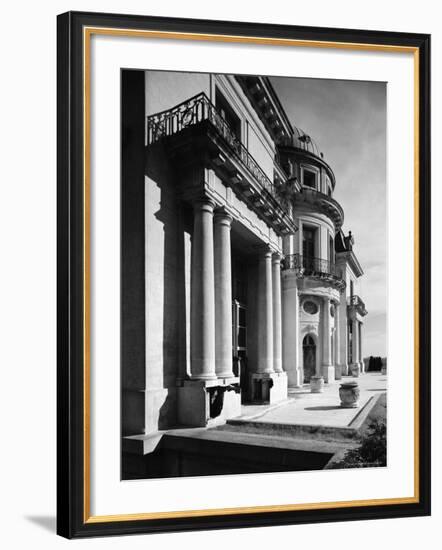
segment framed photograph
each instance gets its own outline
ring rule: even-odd
[[[430,515],[430,35],[91,13],[68,12],[58,18],[58,533],[66,538]]]

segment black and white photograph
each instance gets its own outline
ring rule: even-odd
[[[356,545],[358,550],[435,548],[442,519],[442,403],[437,341],[442,329],[442,215],[442,185],[430,185],[442,177],[442,109],[442,28],[436,2],[398,4],[375,0],[364,5],[346,0],[306,2],[241,2],[106,0],[21,1],[2,5],[2,146],[1,257],[2,364],[1,548],[65,550],[70,542],[80,549],[100,544],[111,550],[235,550],[273,550],[274,546],[330,550]]]
[[[122,69],[121,80],[121,480],[380,467],[387,467],[387,400],[388,378],[386,110],[387,84],[382,82]]]

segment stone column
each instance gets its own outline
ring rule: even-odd
[[[295,238],[294,234],[290,234],[288,235],[284,235],[282,239],[282,251],[284,256],[288,256],[294,254],[295,252],[295,244],[294,240]],[[290,208],[290,212],[292,210],[291,206]]]
[[[330,327],[330,298],[324,298],[323,303],[323,366],[331,366],[332,364],[331,356]]]
[[[298,252],[301,257],[303,254],[303,224],[300,219],[299,221],[298,234]]]
[[[340,336],[340,366],[341,373],[344,377],[349,374],[348,361],[348,326],[347,303],[347,299],[345,294],[342,294],[339,306],[339,326],[338,328]]]
[[[275,372],[279,373],[283,372],[282,365],[282,328],[281,305],[281,257],[279,253],[274,253],[272,259],[272,274],[273,296],[273,368]]]
[[[359,349],[359,360],[360,368],[362,373],[365,372],[363,359],[362,354],[362,323],[360,322],[358,323],[359,327],[358,337]]]
[[[325,297],[323,301],[323,345],[322,354],[323,358],[322,363],[322,374],[326,382],[334,381],[334,370],[332,362],[331,351],[331,341],[330,318],[330,298]]]
[[[269,247],[260,252],[259,261],[258,290],[258,350],[257,373],[273,373],[273,333],[272,274],[272,254]]]
[[[283,298],[282,303],[282,311],[283,315],[282,330],[283,336],[282,340],[283,352],[283,370],[287,373],[289,386],[294,387],[298,387],[302,385],[301,373],[299,365],[299,354],[300,350],[299,335],[299,302],[297,278],[295,273],[287,270],[283,272],[282,291]]]
[[[335,315],[334,321],[335,329],[334,333],[335,337],[335,355],[334,359],[335,369],[335,379],[342,379],[342,370],[340,358],[340,329],[341,331],[340,322],[340,306],[338,302],[334,307]]]
[[[207,199],[199,201],[194,204],[194,225],[192,241],[191,290],[191,379],[208,380],[216,379],[215,368],[215,309],[214,286],[214,258],[213,235],[213,202]]]
[[[360,372],[359,357],[359,324],[357,320],[353,318],[352,323],[352,368],[357,368]]]
[[[231,269],[231,247],[230,234],[232,218],[229,214],[224,211],[216,211],[214,218],[214,255],[215,277],[215,367],[217,378],[228,378],[233,377],[232,364],[232,292]]]

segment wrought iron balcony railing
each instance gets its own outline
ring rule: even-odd
[[[230,149],[257,181],[261,187],[267,191],[278,203],[280,207],[287,211],[284,204],[282,204],[276,187],[238,138],[225,120],[210,101],[204,92],[202,92],[193,97],[168,110],[147,117],[147,144],[150,145],[161,140],[166,137],[177,134],[185,129],[208,120]]]
[[[358,310],[362,315],[366,315],[367,314],[367,310],[366,309],[365,304],[361,298],[357,295],[352,295],[347,298],[347,305],[350,306],[356,307]]]
[[[286,255],[282,263],[282,268],[285,270],[295,270],[301,275],[310,276],[308,275],[323,276],[330,276],[341,280],[341,276],[339,271],[334,263],[320,258],[305,256],[295,253],[297,254]]]

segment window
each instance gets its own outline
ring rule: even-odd
[[[305,301],[303,307],[304,311],[309,314],[314,315],[318,313],[318,307],[316,303],[312,301],[308,300],[309,301]]]
[[[330,234],[329,239],[329,259],[330,263],[334,263],[335,259],[334,250],[334,241],[332,236]]]
[[[225,97],[221,93],[218,89],[216,89],[215,100],[215,104],[217,110],[233,132],[239,141],[241,141],[241,121],[240,119],[231,107]]]
[[[240,351],[246,351],[247,347],[247,328],[246,311],[246,307],[237,301],[233,301],[232,306],[232,333],[233,337],[232,341],[233,347],[233,352],[234,356],[238,356]]]
[[[303,174],[303,185],[310,188],[315,189],[316,189],[316,173],[312,171],[304,169]]]
[[[303,249],[302,251],[304,258],[314,258],[315,256],[316,229],[303,226],[303,241],[302,245]]]
[[[325,192],[330,198],[332,195],[332,188],[330,179],[328,175],[326,175],[325,178]]]
[[[350,282],[350,296],[353,297],[354,295],[354,283],[352,279]]]

